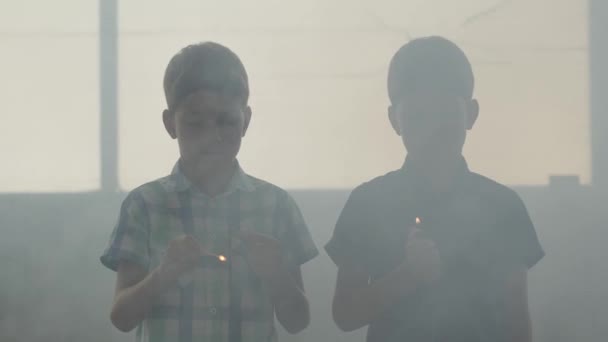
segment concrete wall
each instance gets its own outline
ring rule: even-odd
[[[132,336],[116,332],[111,326],[108,317],[115,275],[98,264],[98,257],[106,244],[124,194],[90,194],[0,195],[0,341],[11,342],[65,341],[116,342],[133,340]],[[528,206],[548,256],[532,270],[530,277],[530,300],[537,342],[556,342],[563,341],[594,342],[604,341],[608,333],[608,263],[603,261],[608,254],[603,246],[608,237],[605,227],[608,221],[608,200],[589,188],[574,186],[517,189]],[[340,333],[331,320],[330,305],[335,278],[335,268],[326,255],[322,254],[304,267],[304,275],[312,309],[312,324],[306,331],[296,336],[281,335],[283,341],[363,341],[364,330],[348,334]],[[339,191],[293,192],[310,226],[313,236],[320,248],[327,240],[348,193]]]

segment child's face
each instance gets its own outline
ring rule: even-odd
[[[472,128],[478,114],[478,106],[476,101],[453,95],[442,93],[435,93],[428,91],[420,91],[410,94],[406,94],[399,103],[392,106],[389,110],[389,115],[394,129],[400,135],[409,154],[430,157],[438,157],[460,155],[465,141],[466,131]]]
[[[186,97],[174,112],[165,112],[164,119],[166,128],[172,138],[177,138],[180,151],[181,162],[197,170],[203,171],[207,169],[231,165],[239,151],[242,138],[245,134],[251,117],[251,110],[239,98],[207,90],[200,90]]]

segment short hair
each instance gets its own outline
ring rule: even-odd
[[[470,99],[473,95],[474,83],[474,77],[471,65],[464,52],[454,43],[447,39],[437,36],[431,36],[414,39],[402,46],[393,57],[390,63],[387,83],[389,96],[391,103],[396,104],[404,94],[409,92],[423,89],[450,93]]]
[[[214,42],[204,42],[187,46],[173,56],[166,68],[163,83],[168,109],[173,110],[189,95],[201,89],[208,89],[240,97],[247,104],[249,94],[248,75],[239,57],[229,48]]]

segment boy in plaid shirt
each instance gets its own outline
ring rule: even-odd
[[[123,202],[119,219],[100,262],[118,274],[110,320],[120,330],[126,332],[137,328],[137,339],[142,342],[171,341],[187,342],[194,341],[276,341],[274,316],[289,333],[297,333],[309,325],[309,308],[304,292],[300,266],[315,257],[318,252],[296,203],[285,191],[271,184],[247,175],[240,167],[236,157],[251,118],[251,108],[247,105],[249,94],[247,73],[238,56],[224,46],[209,42],[187,46],[172,58],[165,72],[164,87],[168,108],[163,113],[163,121],[169,135],[178,141],[180,156],[171,175],[140,186],[131,192]]]

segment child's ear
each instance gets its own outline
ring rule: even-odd
[[[397,117],[398,115],[394,106],[390,105],[388,108],[388,114],[389,120],[393,129],[397,135],[401,136],[400,128],[398,119]]]
[[[469,103],[467,110],[467,119],[466,126],[467,130],[471,130],[473,127],[479,115],[479,110],[480,110],[478,101],[476,99],[472,99]]]
[[[177,138],[175,121],[175,117],[174,112],[171,111],[167,109],[165,110],[164,110],[162,115],[163,119],[163,122],[166,130],[172,139],[176,139]]]
[[[250,106],[246,106],[244,110],[244,124],[243,128],[242,137],[244,137],[248,129],[250,122],[252,114],[252,111]]]

